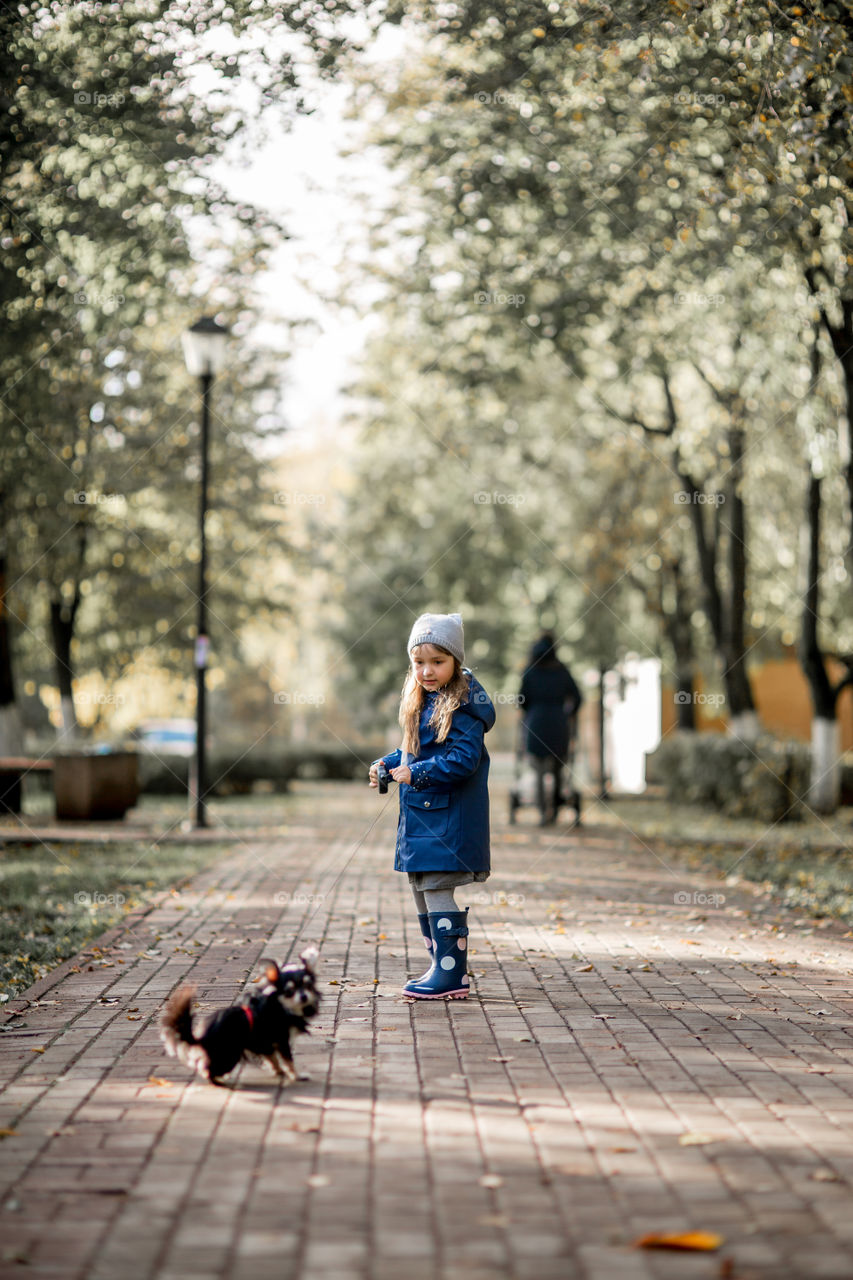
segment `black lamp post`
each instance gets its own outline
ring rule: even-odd
[[[199,519],[200,548],[197,633],[194,660],[197,681],[196,744],[194,768],[189,789],[195,800],[195,827],[207,827],[205,750],[206,740],[206,670],[209,644],[207,622],[207,572],[206,520],[208,481],[209,407],[211,387],[215,376],[222,370],[229,330],[210,317],[203,317],[183,334],[184,355],[189,374],[200,377],[201,391],[201,465]]]

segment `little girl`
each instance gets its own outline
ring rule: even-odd
[[[416,999],[463,998],[469,994],[469,979],[466,971],[467,909],[459,910],[453,895],[457,886],[487,880],[490,870],[488,778],[489,760],[483,736],[495,723],[495,709],[479,682],[464,666],[463,622],[459,614],[423,614],[414,624],[407,645],[412,664],[402,691],[399,719],[403,732],[402,747],[370,766],[370,786],[377,787],[377,766],[382,762],[400,787],[395,869],[408,874],[426,947],[433,954],[430,970],[406,984],[402,994]]]

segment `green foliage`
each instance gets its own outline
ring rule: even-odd
[[[848,391],[828,352],[852,293],[849,16],[841,6],[783,12],[760,3],[598,6],[547,5],[521,0],[498,12],[473,0],[406,7],[410,55],[383,71],[372,64],[357,84],[356,111],[382,97],[373,136],[403,179],[375,218],[374,276],[385,289],[377,308],[381,329],[365,376],[361,481],[350,511],[348,584],[359,625],[349,632],[360,682],[386,681],[411,607],[469,607],[475,635],[495,616],[503,627],[493,674],[503,680],[540,620],[554,624],[578,657],[611,660],[628,650],[661,656],[672,671],[677,666],[674,597],[692,630],[698,660],[722,646],[707,624],[694,526],[684,505],[686,476],[694,483],[721,590],[740,601],[735,557],[743,542],[749,558],[743,650],[753,657],[793,642],[801,609],[797,529],[809,459],[819,455],[832,478],[827,553],[833,583],[849,581],[842,560],[850,535],[838,450]],[[470,511],[465,490],[489,472],[525,499],[508,517]],[[853,637],[850,599],[830,591],[826,636],[832,648],[845,648]],[[809,364],[816,323],[827,373],[817,385]],[[743,433],[745,466],[732,468],[732,433]],[[744,540],[733,518],[736,494],[747,508]]]
[[[665,738],[652,756],[653,775],[663,782],[669,799],[715,808],[729,816],[757,818],[770,824],[802,818],[804,798],[808,790],[810,757],[809,748],[804,744],[778,741],[765,736],[752,743],[727,735],[673,733]]]
[[[255,99],[282,128],[302,105],[292,57],[282,44],[281,6],[241,1],[231,6],[74,3],[23,4],[4,11],[0,79],[4,110],[0,127],[0,321],[0,534],[13,590],[5,605],[16,626],[18,666],[37,683],[71,676],[48,628],[51,609],[75,631],[70,664],[114,678],[148,647],[166,669],[184,666],[195,625],[199,429],[197,385],[183,372],[179,333],[202,309],[217,310],[245,337],[254,306],[252,279],[282,236],[281,228],[246,202],[228,196],[212,176],[212,165],[247,127],[252,105],[238,111],[228,82],[239,73],[245,102]],[[240,660],[239,634],[249,620],[280,616],[284,603],[263,564],[285,545],[261,450],[265,435],[282,427],[277,408],[281,356],[258,347],[233,378],[222,378],[215,388],[212,430],[211,611],[215,659],[224,664]],[[287,6],[293,28],[312,40],[321,8]],[[227,16],[231,40],[227,53],[221,24]]]

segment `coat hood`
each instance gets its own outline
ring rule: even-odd
[[[470,679],[469,700],[460,707],[460,711],[466,712],[483,723],[486,732],[493,727],[496,719],[496,714],[494,706],[489,696],[476,678],[470,672],[466,671]]]

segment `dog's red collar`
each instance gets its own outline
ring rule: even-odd
[[[243,1010],[249,1022],[250,1030],[253,1028],[254,1018],[254,1014],[251,1009],[251,1008],[247,1006],[243,1006]]]

